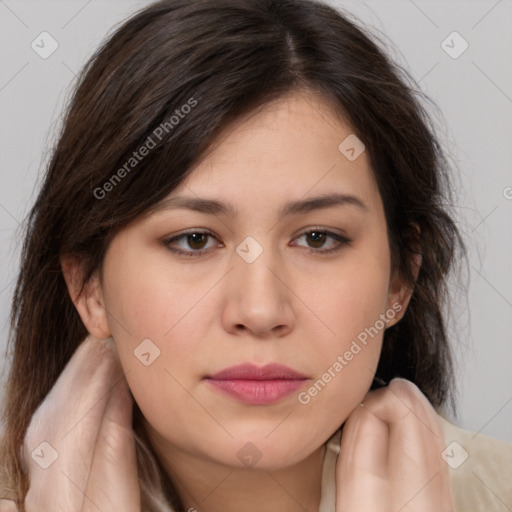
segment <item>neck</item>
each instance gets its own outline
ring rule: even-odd
[[[259,512],[263,509],[267,512],[300,512],[309,511],[318,512],[321,496],[321,485],[323,461],[325,453],[325,444],[302,461],[292,466],[272,471],[252,468],[236,468],[195,456],[159,439],[149,427],[148,436],[152,444],[182,501],[185,511],[192,512]]]

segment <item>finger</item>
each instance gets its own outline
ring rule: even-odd
[[[392,505],[406,512],[410,511],[419,512],[435,510],[450,510],[453,505],[453,499],[448,471],[441,457],[444,442],[441,428],[437,419],[437,414],[427,399],[414,384],[403,379],[394,379],[387,387],[368,394],[364,401],[366,409],[388,425],[389,432],[388,445],[389,449],[388,468]]]
[[[367,394],[364,400],[365,408],[387,424],[389,428],[390,440],[390,448],[395,441],[406,453],[409,459],[423,460],[422,468],[427,470],[431,465],[441,461],[440,453],[435,453],[431,450],[425,450],[425,445],[433,446],[437,444],[442,448],[442,432],[437,420],[437,414],[421,391],[411,382],[404,379],[393,379],[387,387]]]
[[[111,339],[103,340],[88,336],[78,347],[51,390],[34,414],[26,434],[23,449],[23,459],[30,476],[30,487],[25,500],[26,512],[34,512],[42,510],[81,510],[84,498],[83,491],[86,486],[95,444],[108,398],[113,386],[124,376]]]
[[[109,399],[105,412],[94,452],[90,475],[86,491],[83,512],[90,512],[100,510],[131,512],[140,512],[140,493],[137,475],[136,452],[134,439],[132,433],[132,410],[133,404],[127,383],[124,379],[114,389]]]
[[[336,468],[336,512],[343,512],[363,511],[382,512],[389,510],[389,487],[387,475],[388,443],[388,429],[385,423],[369,412],[363,407],[358,407],[347,420],[343,429],[342,440]]]

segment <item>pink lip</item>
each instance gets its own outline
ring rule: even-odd
[[[308,378],[304,375],[299,373],[286,366],[278,364],[271,364],[260,367],[250,364],[242,364],[225,369],[213,375],[205,377],[207,381],[218,390],[246,403],[257,405],[269,404],[277,401],[301,387]]]

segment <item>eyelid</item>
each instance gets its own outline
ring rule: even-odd
[[[306,251],[314,255],[322,256],[331,253],[335,253],[341,251],[345,246],[349,245],[353,242],[349,237],[344,234],[338,233],[334,231],[330,228],[319,226],[312,226],[300,232],[295,236],[293,237],[293,241],[299,238],[312,232],[318,232],[325,233],[327,237],[333,238],[338,242],[338,246],[333,249],[320,249],[316,250],[312,249],[306,249]]]
[[[180,255],[189,256],[198,256],[203,254],[209,251],[209,249],[196,251],[184,251],[180,249],[174,249],[170,247],[170,244],[190,234],[205,234],[210,236],[218,241],[218,238],[216,234],[210,230],[206,228],[191,228],[181,232],[172,236],[163,238],[161,242],[167,249],[173,253]]]

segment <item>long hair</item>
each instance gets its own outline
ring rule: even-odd
[[[372,390],[399,376],[413,381],[436,408],[442,406],[453,392],[453,364],[443,309],[447,301],[447,280],[460,249],[465,254],[464,243],[448,207],[452,202],[449,167],[416,83],[348,14],[315,0],[162,0],[139,11],[115,30],[87,62],[77,80],[37,198],[26,219],[20,269],[12,303],[9,343],[9,371],[3,413],[5,427],[0,456],[6,474],[4,484],[21,504],[29,486],[19,458],[24,435],[34,411],[48,393],[78,345],[88,333],[68,293],[60,264],[62,255],[77,255],[84,265],[83,284],[100,268],[109,243],[126,224],[147,212],[183,181],[202,157],[216,135],[241,116],[298,88],[316,92],[348,121],[364,145],[384,204],[392,266],[415,289],[403,319],[385,331],[381,356]],[[136,436],[143,510],[183,510],[179,499],[140,426],[141,412],[134,403],[134,431]],[[411,267],[411,257],[420,251],[423,261],[415,283]],[[151,139],[155,145],[144,158],[135,160],[133,154]],[[421,228],[419,239],[414,224]]]

